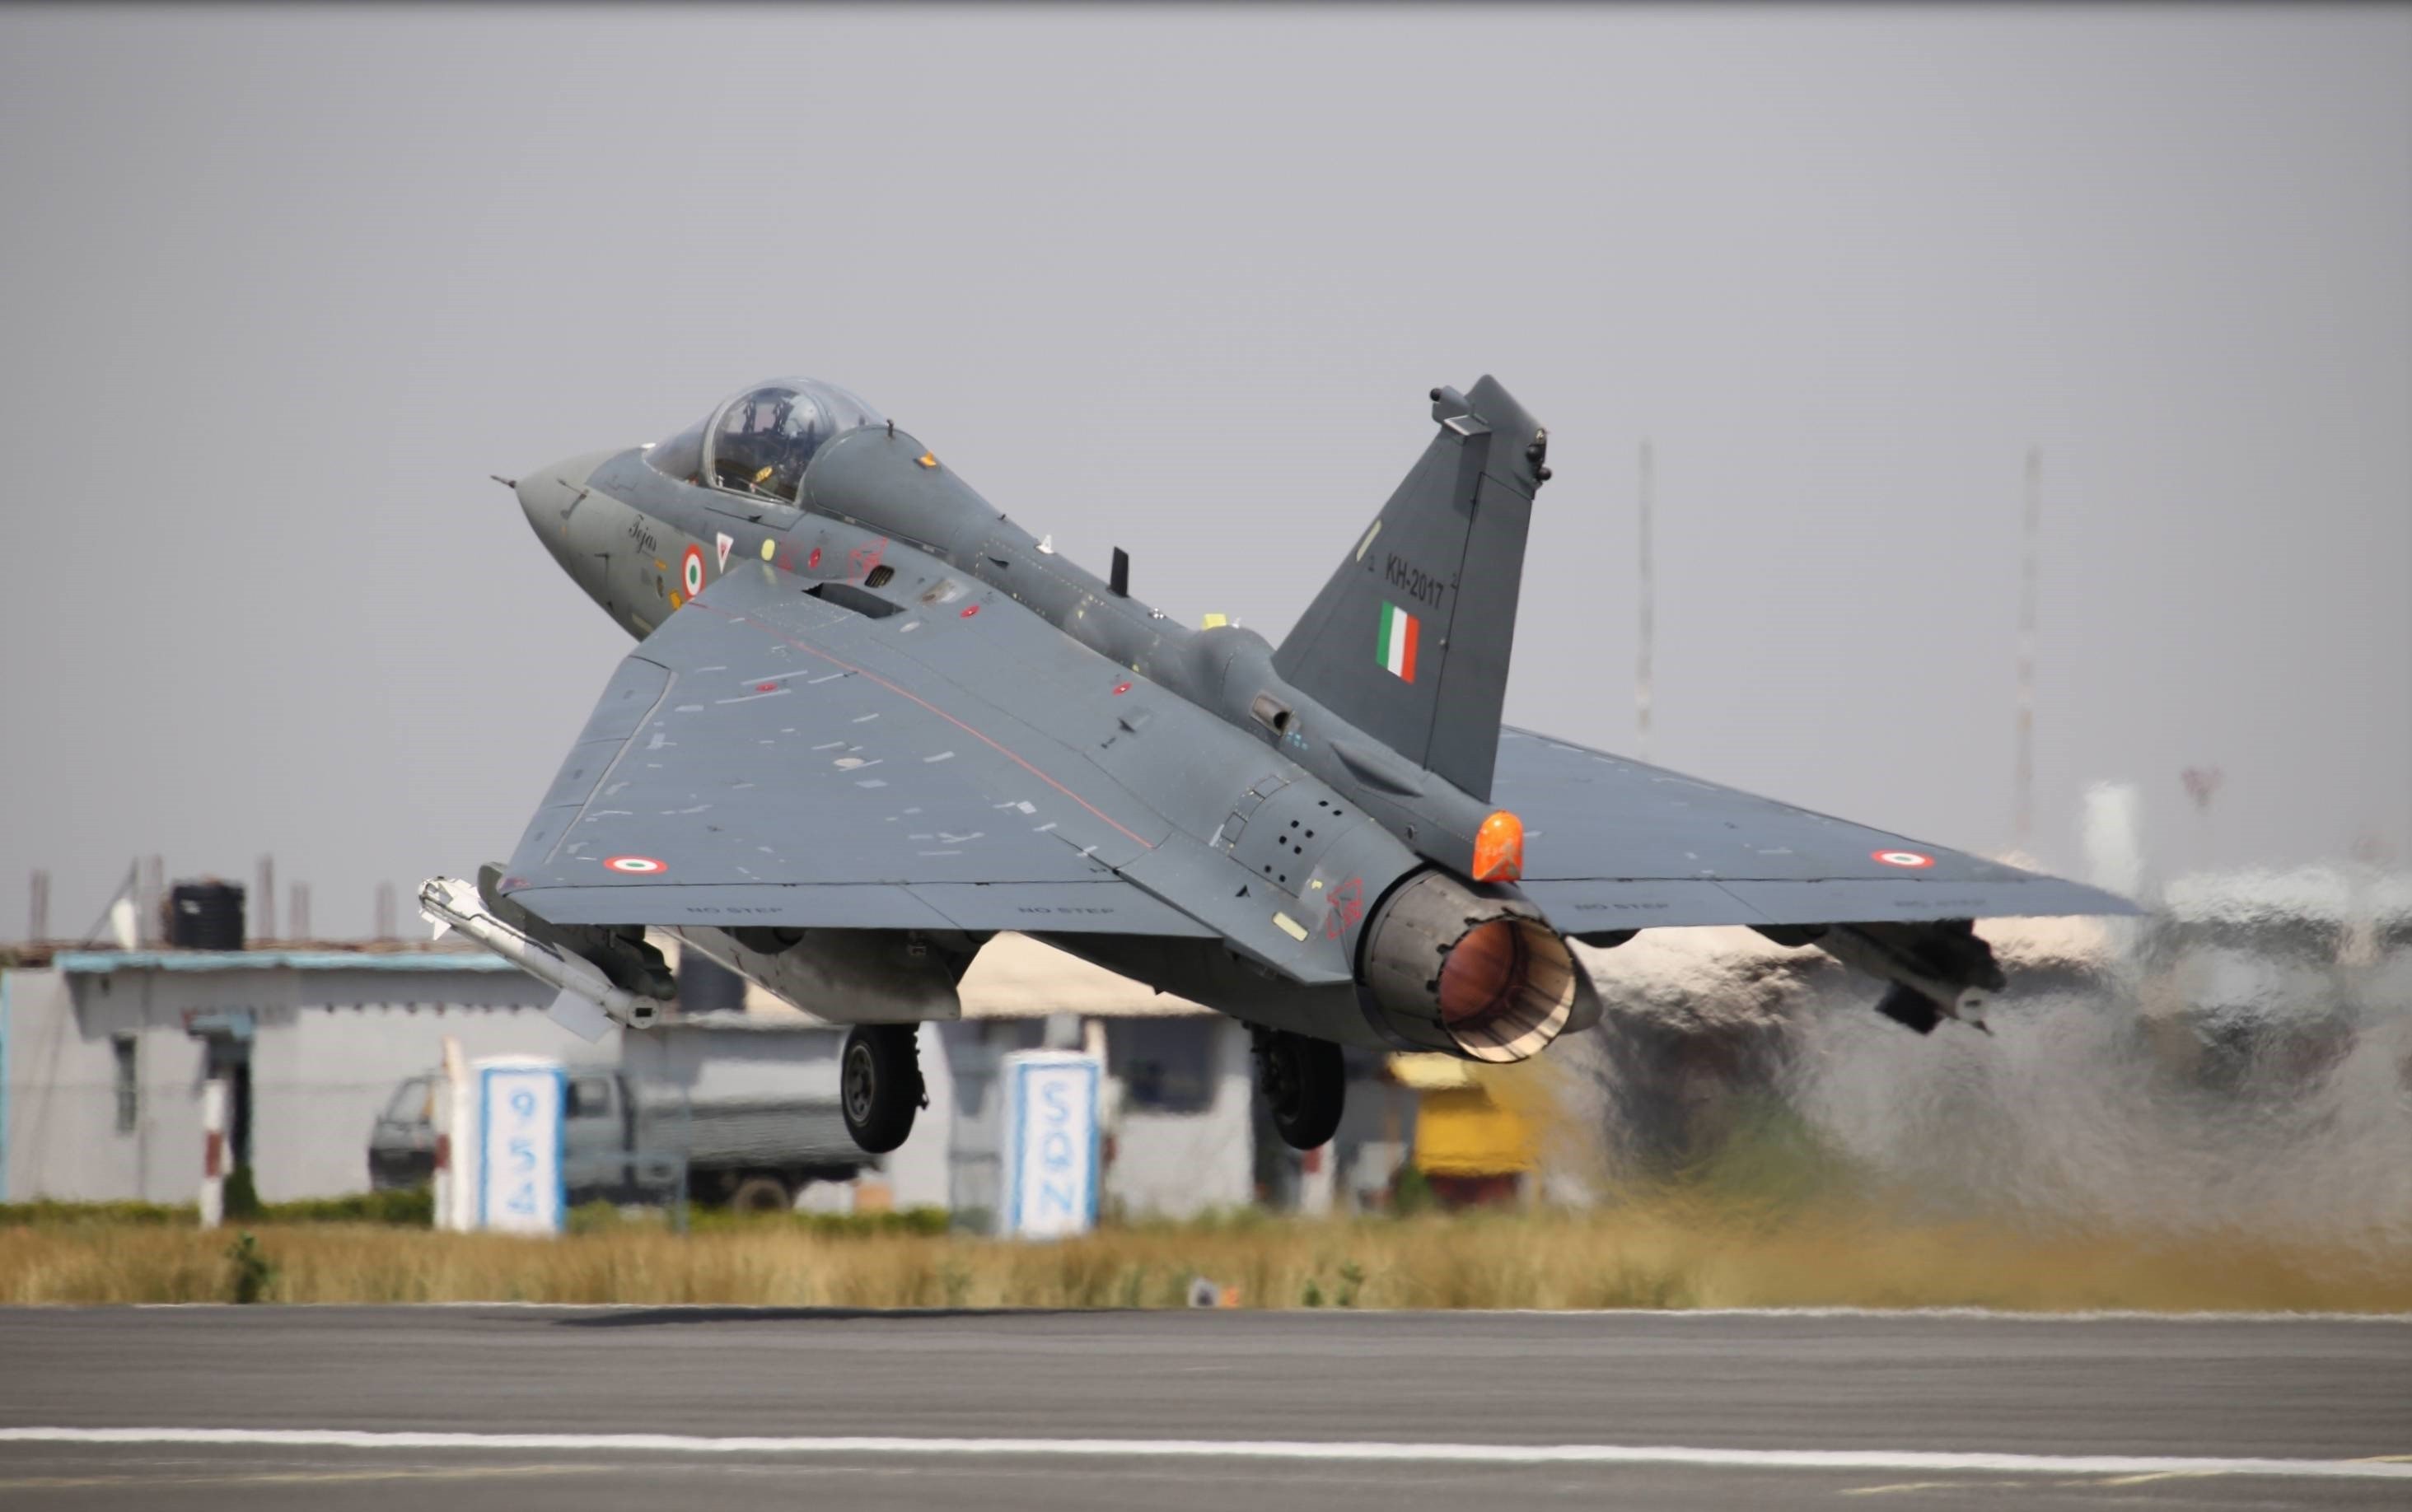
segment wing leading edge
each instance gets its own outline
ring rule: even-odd
[[[1527,839],[1523,889],[1563,931],[1579,935],[1654,926],[1812,924],[2139,912],[2131,903],[2108,892],[1911,840],[1517,728],[1503,728],[1493,799],[1522,818]]]

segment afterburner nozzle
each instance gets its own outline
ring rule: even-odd
[[[1415,1042],[1484,1062],[1510,1063],[1535,1055],[1569,1025],[1580,991],[1580,968],[1564,940],[1529,903],[1513,896],[1483,896],[1449,873],[1434,870],[1418,874],[1390,894],[1364,934],[1361,978],[1395,1032]]]

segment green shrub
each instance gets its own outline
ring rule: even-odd
[[[231,1268],[228,1283],[229,1299],[238,1304],[252,1304],[261,1301],[275,1277],[275,1268],[258,1249],[255,1236],[244,1230],[224,1254]]]
[[[245,1164],[235,1166],[223,1183],[223,1215],[228,1220],[256,1220],[262,1216],[262,1205],[259,1199],[251,1167]]]
[[[1434,1211],[1438,1203],[1428,1178],[1423,1171],[1410,1164],[1401,1167],[1392,1182],[1390,1196],[1390,1211],[1394,1216],[1408,1217]]]
[[[425,1185],[257,1206],[255,1215],[266,1221],[284,1223],[365,1223],[404,1226],[432,1226],[434,1219],[432,1188]],[[227,1215],[236,1217],[230,1182]]]
[[[360,1223],[407,1226],[433,1226],[433,1196],[427,1186],[277,1203],[259,1202],[248,1167],[238,1167],[226,1183],[224,1214],[228,1220],[290,1224]],[[42,1200],[17,1204],[0,1204],[0,1228],[96,1225],[192,1226],[198,1223],[197,1205],[134,1202],[88,1203]]]
[[[160,1204],[136,1201],[74,1202],[42,1199],[30,1202],[0,1205],[0,1228],[93,1225],[191,1226],[199,1222],[196,1204]]]

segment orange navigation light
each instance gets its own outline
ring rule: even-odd
[[[1474,879],[1480,882],[1507,882],[1521,879],[1523,862],[1523,829],[1521,819],[1512,812],[1502,810],[1492,813],[1479,827],[1475,840],[1472,873]]]

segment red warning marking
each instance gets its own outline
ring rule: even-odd
[[[704,553],[700,546],[691,545],[684,550],[682,562],[682,580],[687,596],[692,597],[700,593],[705,583]]]
[[[608,869],[626,874],[654,874],[666,872],[667,868],[664,862],[649,857],[630,855],[609,857],[604,863]]]
[[[756,684],[756,691],[761,693],[768,693],[777,690],[777,683],[766,681]]]
[[[1126,694],[1133,685],[1130,682],[1125,681],[1115,685],[1112,690],[1113,696],[1121,696]]]
[[[878,565],[888,541],[883,538],[872,545],[850,551],[848,557],[850,580],[865,578]]]
[[[816,569],[819,566],[821,559],[821,549],[816,546],[811,550],[807,561],[807,569]]]
[[[793,559],[791,553],[781,552],[776,559],[776,565],[779,570],[793,572]]]
[[[1333,889],[1330,897],[1324,930],[1326,939],[1336,940],[1342,938],[1347,928],[1355,924],[1363,915],[1363,885],[1361,877],[1352,877]]]
[[[1934,858],[1923,854],[1905,850],[1881,850],[1871,853],[1871,859],[1882,864],[1907,869],[1921,869],[1931,867],[1934,863]]]
[[[967,607],[961,611],[961,618],[968,619],[977,615],[980,606],[974,604]]]

